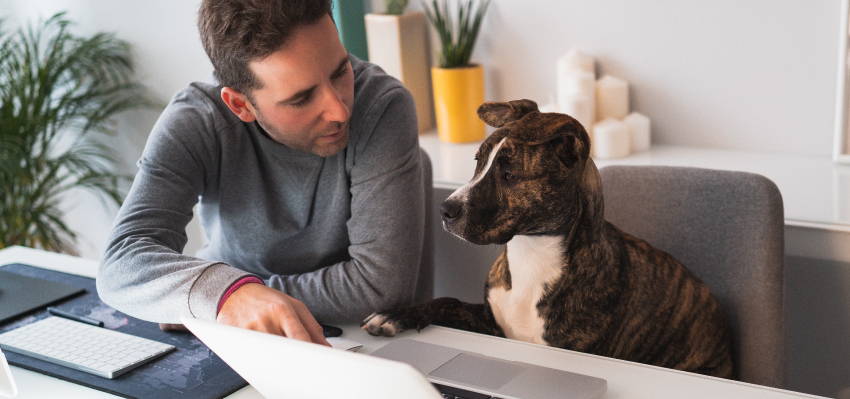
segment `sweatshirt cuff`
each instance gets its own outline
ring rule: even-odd
[[[241,287],[246,284],[253,283],[264,285],[263,280],[256,276],[250,275],[252,276],[246,276],[241,278],[232,284],[227,290],[221,297],[219,301],[217,306],[216,315],[220,312],[223,305],[229,297],[232,294]]]
[[[243,271],[223,263],[215,263],[206,268],[196,280],[190,289],[188,297],[188,305],[189,311],[192,317],[205,320],[215,320],[217,315],[217,309],[219,301],[225,292],[236,282],[244,277],[253,276]]]

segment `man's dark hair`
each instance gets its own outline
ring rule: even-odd
[[[204,0],[199,11],[198,24],[201,41],[214,67],[214,73],[220,84],[233,88],[250,97],[250,90],[261,88],[260,83],[247,66],[250,61],[265,57],[281,48],[289,38],[295,28],[315,22],[331,12],[330,0]]]

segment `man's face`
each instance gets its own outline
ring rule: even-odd
[[[348,142],[348,132],[354,93],[354,81],[352,68],[346,51],[340,42],[335,25],[329,16],[325,16],[315,23],[297,28],[285,46],[266,57],[249,63],[249,68],[259,81],[262,87],[251,92],[252,101],[246,105],[263,129],[276,141],[298,150],[325,157],[333,155],[345,148]]]

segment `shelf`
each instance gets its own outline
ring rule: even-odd
[[[625,158],[609,160],[594,160],[599,168],[612,165],[652,165],[685,166],[715,169],[744,171],[763,175],[774,181],[779,188],[783,197],[786,225],[850,232],[850,166],[837,164],[828,156],[813,156],[702,148],[678,146],[654,145],[649,151],[633,154]],[[454,144],[439,141],[435,133],[427,133],[420,136],[420,144],[432,160],[434,172],[434,183],[436,187],[451,189],[459,187],[471,179],[475,167],[474,155],[480,143]]]

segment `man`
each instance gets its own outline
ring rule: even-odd
[[[414,107],[411,97],[399,82],[386,75],[378,68],[346,54],[329,13],[329,0],[204,0],[199,13],[199,33],[220,85],[193,83],[176,95],[155,124],[142,156],[134,183],[119,213],[97,280],[99,293],[107,303],[137,318],[172,324],[183,314],[327,345],[317,320],[328,322],[360,320],[372,311],[413,302],[418,286],[424,227],[424,194]],[[200,199],[200,214],[208,244],[194,257],[180,254],[186,242],[185,227],[192,217],[192,208]]]

